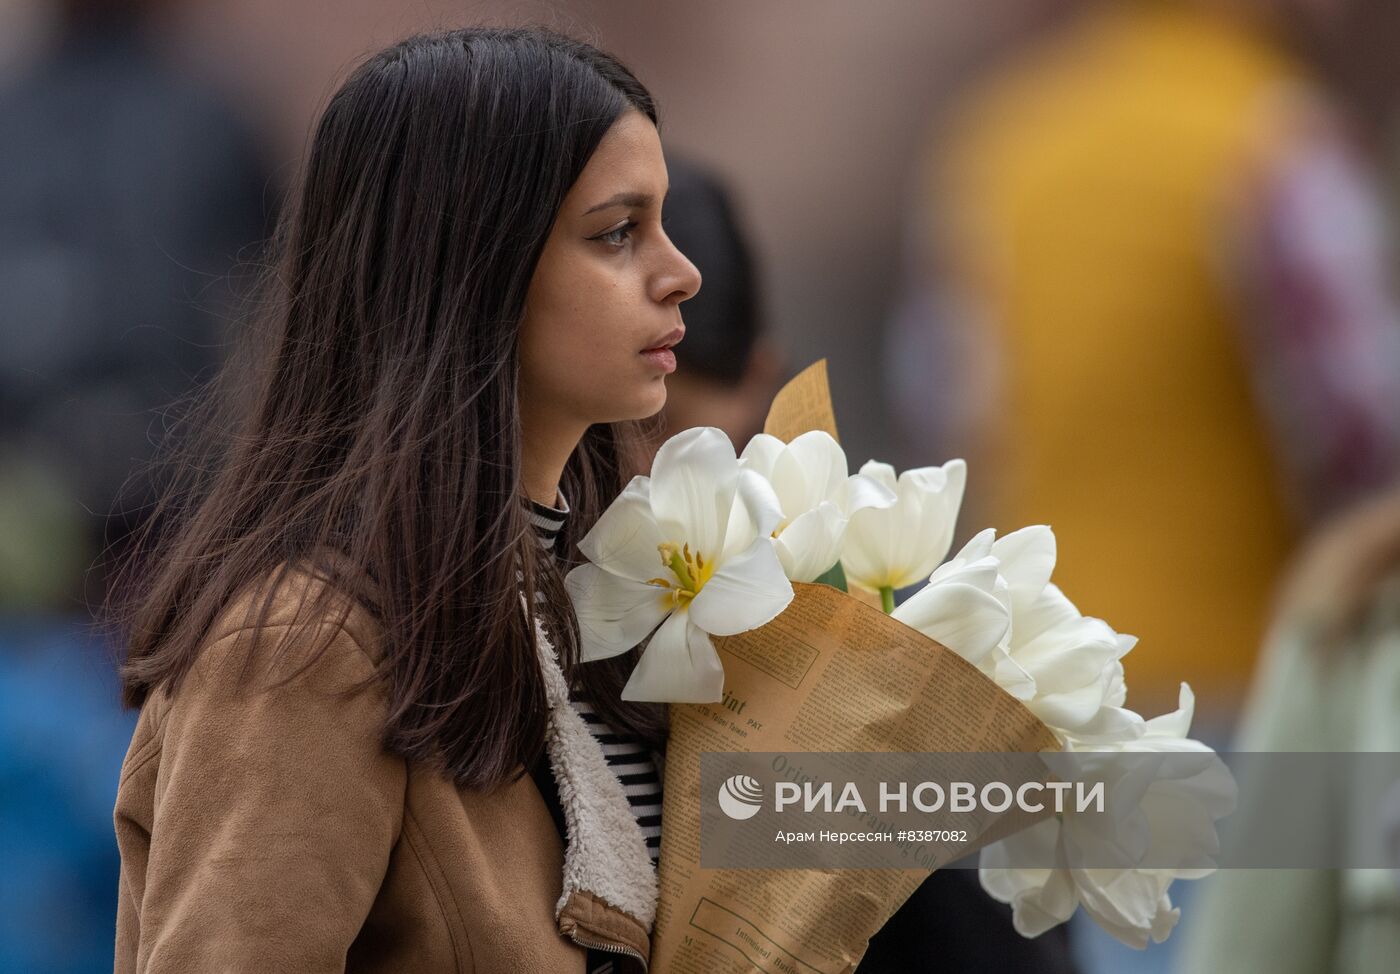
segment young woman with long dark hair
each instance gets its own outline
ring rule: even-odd
[[[654,915],[664,708],[620,701],[636,653],[579,667],[577,627],[561,582],[578,540],[635,470],[636,423],[660,410],[683,326],[678,305],[699,289],[699,272],[668,240],[660,220],[668,180],[650,94],[619,62],[592,47],[543,29],[466,29],[414,37],[371,57],[332,97],[316,129],[302,181],[279,230],[265,313],[249,334],[250,359],[227,367],[207,399],[220,411],[183,424],[184,460],[121,574],[119,617],[131,636],[123,673],[125,701],[142,711],[122,773],[114,817],[122,864],[115,969],[121,971],[526,971],[645,970]]]

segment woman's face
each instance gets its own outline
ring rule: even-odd
[[[666,402],[665,376],[676,369],[672,348],[685,333],[679,305],[699,291],[701,274],[673,245],[661,227],[662,202],[668,189],[668,175],[655,125],[639,111],[629,110],[611,127],[564,200],[530,284],[521,337],[521,410],[527,425],[582,425],[643,418],[657,413]]]

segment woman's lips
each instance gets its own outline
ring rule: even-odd
[[[650,360],[654,365],[665,373],[675,372],[677,366],[673,346],[681,341],[685,333],[684,325],[677,327],[667,334],[653,347],[643,350],[640,354]]]
[[[675,355],[672,349],[668,346],[644,350],[640,354],[663,372],[668,374],[674,372],[677,367]]]

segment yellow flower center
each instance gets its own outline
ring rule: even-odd
[[[657,546],[663,566],[669,570],[671,577],[660,577],[651,579],[647,583],[666,589],[663,597],[673,608],[684,609],[703,588],[714,572],[714,564],[705,560],[699,551],[692,553],[688,545],[679,546],[669,541]]]

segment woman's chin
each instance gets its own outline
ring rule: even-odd
[[[629,420],[644,420],[655,416],[665,407],[667,400],[667,390],[664,376],[659,376],[640,390],[622,418]]]
[[[654,383],[636,390],[633,394],[626,397],[610,398],[607,402],[595,403],[593,408],[587,410],[593,418],[590,422],[601,423],[636,421],[649,419],[661,412],[667,402],[667,395],[664,383],[659,377]]]

